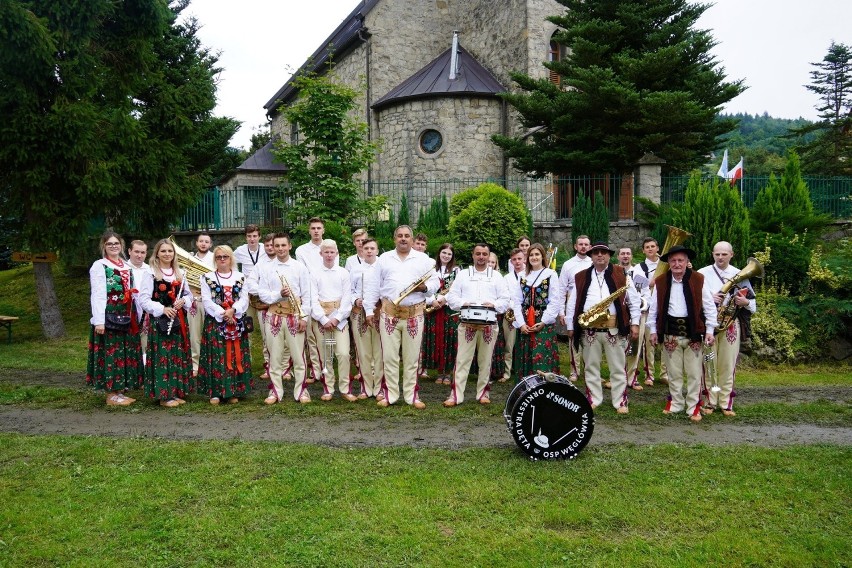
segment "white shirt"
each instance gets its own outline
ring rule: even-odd
[[[154,277],[153,272],[149,270],[151,275],[138,284],[139,294],[137,302],[141,309],[156,317],[162,316],[165,306],[159,302],[153,300],[153,295]],[[188,311],[192,302],[191,298],[192,294],[182,272],[176,269],[176,273],[180,274],[180,278],[184,281],[181,290],[180,297],[187,297],[184,304],[183,309]],[[176,275],[174,272],[171,276],[163,274],[163,280],[169,283],[174,282]]]
[[[262,302],[270,305],[289,300],[285,300],[281,295],[282,286],[281,275],[285,278],[292,294],[300,299],[302,309],[306,320],[310,315],[312,306],[310,276],[306,267],[291,257],[285,262],[275,259],[258,267],[257,293]]]
[[[296,259],[308,268],[309,272],[312,274],[323,266],[323,260],[320,253],[321,249],[321,245],[316,245],[311,241],[308,242],[301,245],[296,249],[295,254]],[[335,264],[339,264],[339,254],[335,258]]]
[[[351,312],[353,303],[351,288],[350,276],[347,270],[335,264],[330,269],[324,265],[318,272],[311,275],[312,291],[312,317],[323,325],[327,324],[330,319],[338,319],[337,329],[343,330],[346,326],[348,318]],[[327,316],[320,302],[339,301],[341,305]]]
[[[349,273],[352,274],[356,266],[360,265],[365,263],[364,259],[363,259],[356,254],[348,257],[346,261],[344,266]]]
[[[564,263],[559,275],[560,289],[563,296],[556,298],[560,307],[560,314],[565,314],[569,295],[570,295],[574,288],[575,277],[577,273],[592,266],[592,261],[590,256],[581,257],[577,254]]]
[[[593,268],[590,275],[591,279],[582,311],[587,311],[616,290],[610,290],[604,278],[605,273]],[[631,284],[626,291],[629,313],[630,325],[638,325],[641,316],[640,307],[640,295]],[[571,291],[567,303],[565,317],[567,330],[574,330],[573,323],[578,292],[576,285]],[[616,303],[612,302],[607,309],[610,314],[616,314]]]
[[[212,270],[216,269],[215,268],[215,264],[214,255],[212,251],[213,250],[209,250],[203,258],[198,256],[198,252],[193,253],[193,257],[200,262]]]
[[[646,276],[650,280],[648,281],[653,281],[655,272],[658,265],[660,261],[659,256],[656,261],[652,261],[647,258],[643,261],[648,268],[648,274],[645,274],[644,270],[642,269],[641,262],[634,265],[632,270],[636,273],[640,273]]]
[[[362,259],[360,265],[357,261],[350,272],[350,277],[351,291],[353,299],[353,303],[358,299],[363,299],[363,294],[366,280],[374,277],[377,264],[377,258],[371,265]]]
[[[147,281],[152,279],[153,274],[151,268],[147,263],[143,263],[140,267],[135,266],[132,262],[128,262],[133,272],[134,287],[141,291],[141,286]],[[137,313],[137,319],[141,321],[145,309],[141,306],[138,300],[136,305]]]
[[[264,251],[251,273],[246,276],[245,288],[246,292],[252,295],[257,295],[257,291],[259,278],[260,268],[265,265],[275,260],[276,256],[269,257]]]
[[[223,322],[223,316],[226,310],[213,300],[213,295],[207,283],[207,279],[217,283],[224,287],[233,287],[239,280],[244,278],[242,274],[236,270],[232,270],[230,274],[226,277],[213,271],[206,274],[200,278],[201,296],[205,312],[219,322]],[[241,318],[246,311],[249,303],[248,295],[243,288],[239,298],[232,307],[236,318]]]
[[[724,271],[715,265],[710,265],[697,271],[705,276],[705,284],[710,290],[712,294],[719,292],[726,281],[732,279],[740,270],[730,264]],[[756,299],[752,298],[746,307],[752,313],[756,313]],[[747,288],[754,292],[750,283],[747,278],[738,284],[741,288]],[[722,279],[718,278],[720,274]]]
[[[238,247],[234,252],[234,257],[239,264],[241,272],[248,278],[255,270],[256,266],[261,262],[263,257],[268,258],[262,243],[258,243],[257,250],[251,251],[247,243]]]
[[[480,272],[471,266],[457,274],[446,297],[447,303],[452,310],[458,310],[464,306],[471,305],[481,306],[488,302],[493,303],[497,313],[504,313],[509,305],[509,293],[506,281],[499,272],[489,268]]]
[[[372,316],[379,299],[395,300],[403,291],[426,274],[431,271],[431,274],[426,282],[427,292],[413,292],[400,302],[400,306],[409,306],[423,302],[428,294],[434,294],[438,289],[440,285],[438,277],[434,270],[434,260],[424,253],[411,249],[405,258],[401,258],[395,249],[384,253],[378,259],[374,278],[367,279],[364,284],[364,308],[367,316]]]
[[[561,289],[560,279],[554,270],[546,267],[536,271],[529,272],[521,276],[528,284],[536,288],[540,287],[543,282],[549,278],[549,290],[546,308],[541,318],[541,323],[549,325],[554,323],[562,308],[559,298],[564,298],[564,293]],[[525,313],[522,308],[523,296],[519,280],[510,286],[511,306],[515,314],[514,327],[520,329],[525,323]]]
[[[702,307],[705,317],[705,335],[712,335],[717,325],[717,309],[705,277],[702,289]],[[688,315],[687,307],[683,291],[683,283],[672,278],[669,303],[667,315],[674,317],[684,317]],[[657,333],[657,290],[656,285],[652,291],[647,324],[650,333]]]

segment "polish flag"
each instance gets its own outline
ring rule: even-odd
[[[740,161],[730,170],[728,171],[727,178],[731,184],[735,184],[738,179],[742,179],[743,175],[743,158],[741,157]]]
[[[725,148],[722,162],[720,168],[717,173],[718,176],[723,178],[728,179],[728,152]]]

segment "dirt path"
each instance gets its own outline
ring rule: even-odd
[[[395,446],[445,448],[451,449],[473,447],[512,448],[514,444],[501,417],[489,416],[473,416],[448,420],[407,420],[392,408],[385,417],[370,420],[334,417],[302,417],[243,414],[218,414],[183,412],[117,412],[106,408],[82,411],[67,409],[33,408],[8,406],[0,408],[0,431],[28,434],[49,434],[158,438],[185,440],[233,439],[303,443],[341,447],[390,447]],[[691,424],[680,421],[670,424],[648,423],[616,424],[608,417],[597,422],[591,445],[634,443],[639,445],[667,443],[722,445],[751,444],[767,447],[821,443],[852,445],[852,427],[827,427],[805,424],[779,424],[759,425],[716,421]],[[852,399],[852,387],[743,388],[737,403],[774,402],[797,403],[820,400],[847,403]],[[62,373],[42,376],[6,369],[0,377],[0,383],[84,388],[80,373]],[[424,400],[433,404],[440,403],[445,387],[426,384],[423,390]],[[634,394],[634,400],[653,400],[665,394],[661,387]],[[504,399],[507,386],[498,384],[497,405]],[[347,427],[340,429],[341,420],[345,420]]]

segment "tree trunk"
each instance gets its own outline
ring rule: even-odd
[[[66,332],[55,289],[51,263],[38,262],[33,264],[36,287],[43,333],[47,339],[56,339],[64,337]]]

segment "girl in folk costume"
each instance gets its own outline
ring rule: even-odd
[[[557,273],[553,270],[544,266],[546,250],[540,243],[534,243],[527,251],[526,272],[514,284],[510,293],[513,297],[513,310],[516,315],[513,326],[520,331],[513,364],[519,379],[538,371],[559,373],[558,347],[554,323],[559,313],[560,284]]]
[[[97,389],[106,391],[106,405],[127,406],[136,400],[126,396],[123,392],[141,387],[143,374],[141,359],[141,347],[138,323],[134,302],[137,291],[134,286],[131,264],[122,259],[121,252],[124,248],[124,243],[120,236],[109,230],[100,239],[100,248],[103,258],[95,262],[90,269],[92,324],[90,335],[86,382]]]
[[[192,294],[177,264],[173,245],[166,239],[161,239],[154,247],[149,263],[152,274],[139,283],[139,303],[149,315],[150,326],[145,373],[145,393],[151,400],[159,401],[160,406],[175,407],[185,403],[184,399],[191,390],[192,361],[188,326],[185,311],[192,300]]]
[[[423,340],[423,350],[424,366],[430,368],[436,368],[439,373],[435,383],[449,385],[455,362],[458,321],[451,316],[451,312],[446,303],[446,296],[459,270],[455,263],[454,247],[449,243],[443,243],[439,249],[436,259],[435,269],[440,282],[440,288],[431,303],[430,312],[426,316]]]
[[[202,300],[205,312],[198,377],[199,381],[198,391],[209,396],[211,404],[216,405],[223,398],[233,405],[247,395],[253,386],[249,340],[243,317],[248,307],[249,298],[244,289],[244,276],[237,269],[232,249],[225,244],[214,248],[215,270],[204,275],[200,280]]]

